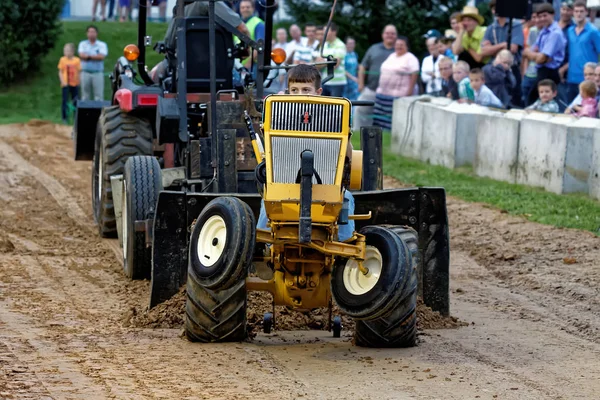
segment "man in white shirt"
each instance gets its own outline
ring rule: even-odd
[[[427,39],[426,44],[428,51],[430,55],[423,59],[421,70],[421,78],[426,87],[426,94],[432,94],[442,90],[442,81],[439,69],[439,62],[443,57],[440,53],[439,38],[434,36]]]
[[[295,24],[292,24],[289,29],[289,32],[292,39],[287,46],[286,52],[288,57],[286,61],[289,65],[293,62],[293,58],[296,48],[304,46],[306,43],[307,39],[306,37],[302,37],[302,33],[299,26]]]
[[[97,39],[98,31],[94,25],[87,28],[87,40],[81,41],[78,47],[78,54],[81,60],[81,66],[82,70],[81,75],[81,100],[87,100],[104,101],[104,60],[108,53],[107,44]]]
[[[318,48],[319,44],[319,40],[316,39],[316,27],[313,23],[308,23],[305,27],[306,40],[301,46],[297,46],[293,55],[293,64],[307,64],[312,62],[314,57],[314,53]]]

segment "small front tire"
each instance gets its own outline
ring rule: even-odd
[[[224,290],[229,288],[242,278],[246,276],[253,257],[255,243],[256,227],[255,219],[249,207],[242,201],[234,197],[218,197],[207,204],[200,214],[192,231],[189,250],[190,268],[200,282],[206,289],[215,290]]]

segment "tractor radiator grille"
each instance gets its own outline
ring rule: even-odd
[[[295,183],[301,166],[301,153],[305,150],[311,150],[314,154],[314,167],[321,179],[323,184],[334,184],[337,170],[337,166],[341,143],[341,139],[320,139],[288,137],[280,137],[274,136],[271,140],[274,183]],[[313,176],[313,184],[317,183],[316,178]]]
[[[274,101],[271,104],[271,129],[276,130],[312,132],[328,132],[337,133],[342,132],[343,122],[343,106],[340,104],[322,104],[302,103]]]

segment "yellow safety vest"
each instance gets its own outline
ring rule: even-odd
[[[258,24],[263,23],[265,22],[257,16],[253,16],[246,22],[245,23],[250,33],[250,37],[252,40],[256,40],[255,35],[255,30]],[[238,43],[241,41],[236,37],[238,36],[234,36],[234,43]],[[249,57],[241,61],[243,65],[244,64],[251,58]]]

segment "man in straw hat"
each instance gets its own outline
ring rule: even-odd
[[[480,68],[489,62],[490,58],[481,56],[481,44],[484,38],[486,28],[481,26],[484,22],[484,18],[479,13],[478,8],[471,6],[465,6],[461,14],[456,17],[459,23],[458,28],[458,35],[452,46],[453,53],[458,55],[459,60],[463,60],[467,62],[471,68]]]

